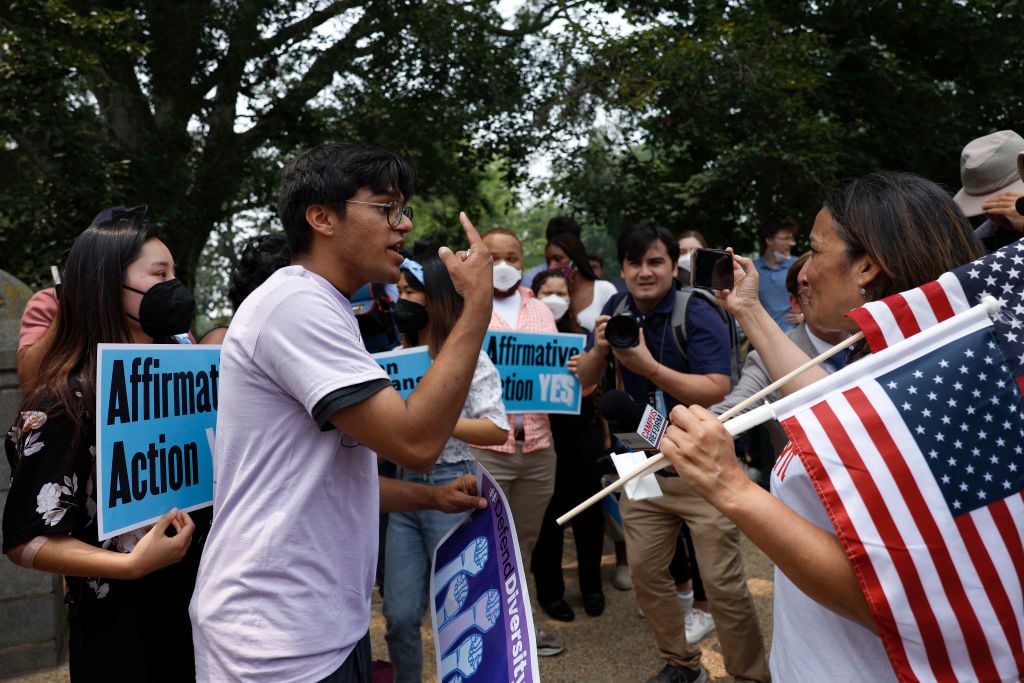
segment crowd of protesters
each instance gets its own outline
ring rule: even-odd
[[[733,257],[734,287],[709,296],[688,285],[692,246],[707,246],[701,233],[648,221],[624,228],[616,241],[620,278],[606,281],[604,258],[588,252],[579,223],[565,215],[548,223],[544,261],[525,273],[520,235],[505,226],[481,231],[460,214],[469,249],[414,253],[405,243],[412,226],[413,168],[394,153],[362,145],[324,143],[285,165],[278,210],[284,232],[247,239],[230,281],[234,317],[200,339],[221,346],[213,511],[170,511],[145,528],[99,541],[95,497],[97,344],[193,344],[194,299],[176,276],[164,229],[145,207],[106,209],[73,241],[58,286],[33,295],[24,313],[17,368],[26,397],[5,444],[13,478],[3,517],[3,552],[20,567],[65,575],[72,680],[183,680],[366,681],[370,675],[369,603],[375,583],[382,590],[388,655],[396,682],[423,680],[421,624],[427,606],[432,550],[465,511],[485,507],[472,474],[478,462],[493,475],[508,499],[520,551],[533,577],[537,655],[554,656],[573,646],[544,627],[543,619],[600,618],[605,608],[604,548],[615,531],[607,507],[593,506],[572,520],[580,595],[567,595],[563,569],[564,529],[554,520],[601,489],[620,432],[634,430],[627,417],[601,414],[602,398],[617,390],[672,419],[664,450],[672,466],[656,473],[662,496],[615,499],[621,527],[613,586],[634,592],[665,666],[649,682],[706,682],[698,642],[717,630],[727,671],[738,681],[892,680],[896,678],[857,577],[798,458],[777,461],[786,436],[768,424],[765,443],[730,437],[715,417],[857,330],[845,313],[865,303],[914,287],[1020,237],[1024,140],[1010,130],[971,140],[961,156],[962,189],[954,195],[913,174],[880,172],[842,182],[827,194],[805,241],[797,222],[772,216],[761,222],[759,258]],[[585,334],[585,350],[567,363],[582,392],[580,414],[509,413],[502,403],[500,374],[481,347],[487,330]],[[776,563],[773,643],[765,647],[738,548],[742,532]],[[370,351],[426,345],[432,365],[414,391],[403,399]],[[870,353],[858,343],[780,389],[788,394]],[[610,330],[618,317],[634,321],[637,339],[624,345]],[[750,348],[740,368],[735,357],[738,333]],[[360,290],[370,292],[368,307],[354,306]],[[379,458],[395,466],[382,476]],[[174,656],[152,657],[154,646]]]

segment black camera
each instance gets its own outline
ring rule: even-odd
[[[607,322],[605,329],[605,337],[611,347],[619,350],[628,349],[638,345],[639,341],[639,320],[633,315],[627,313],[613,316]]]

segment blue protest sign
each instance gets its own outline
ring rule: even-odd
[[[578,334],[549,334],[509,331],[489,331],[482,346],[501,376],[503,401],[509,413],[535,412],[548,413],[579,414],[582,397],[578,379],[567,370],[568,358],[582,352],[586,337]],[[429,368],[431,361],[425,345],[373,354],[374,358],[388,374],[393,386],[406,399]]]
[[[393,387],[406,399],[410,395],[424,375],[432,362],[426,346],[417,346],[373,354],[373,357],[389,376]]]
[[[502,378],[502,394],[507,410],[512,413],[529,412],[579,414],[581,398],[579,382],[567,369],[569,358],[582,352],[586,337],[578,334],[550,334],[508,331],[489,331],[485,337],[483,348],[497,368]]]
[[[517,542],[514,524],[504,495],[499,486],[481,465],[477,467],[477,478],[480,494],[488,500],[488,508],[471,512],[445,536],[435,550],[430,589],[433,599],[431,612],[439,683],[474,680],[481,681],[540,682],[531,607],[527,589],[525,569]]]
[[[220,347],[214,346],[99,344],[98,351],[96,414],[96,455],[98,522],[100,540],[152,523],[173,507],[188,511],[211,505],[213,496],[212,456],[218,392]]]

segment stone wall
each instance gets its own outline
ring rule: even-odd
[[[62,599],[63,591],[61,577],[18,567],[4,557],[0,557],[0,679],[16,674],[56,666],[62,658],[66,647],[67,621]],[[0,436],[4,436],[16,413],[22,399],[16,374],[16,352],[20,316],[31,290],[18,280],[0,269]],[[6,457],[0,456],[0,507],[5,503],[10,481],[10,471]]]

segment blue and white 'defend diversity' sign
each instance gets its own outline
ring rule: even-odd
[[[578,334],[549,334],[508,331],[489,331],[482,347],[498,370],[502,384],[502,397],[507,411],[514,413],[526,412],[580,414],[581,394],[578,379],[566,369],[569,358],[582,352],[586,337]],[[418,384],[430,366],[431,360],[424,346],[373,354],[375,358],[388,374],[394,387],[406,398]]]
[[[212,456],[218,399],[220,346],[100,344],[98,350],[96,424],[97,437],[96,452],[98,527],[100,540],[155,522],[170,509],[193,510],[212,504],[213,478]]]
[[[444,537],[435,550],[430,589],[430,603],[439,683],[505,681],[519,683],[540,682],[531,607],[527,590],[526,575],[507,501],[498,485],[482,466],[478,466],[477,477],[480,494],[488,500],[488,508],[471,512]]]

